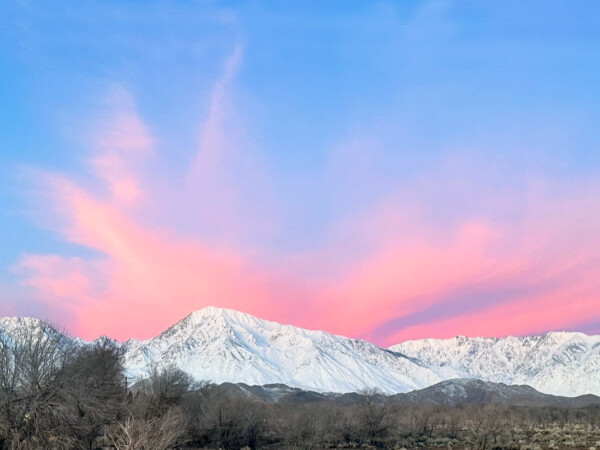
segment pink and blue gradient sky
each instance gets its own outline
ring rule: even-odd
[[[191,312],[209,305],[232,308],[276,321],[370,340],[385,346],[410,338],[474,335],[496,336],[535,334],[555,329],[600,333],[600,31],[596,22],[600,9],[596,2],[455,2],[451,1],[347,2],[162,2],[67,1],[59,9],[26,0],[1,2],[0,43],[0,314],[43,317],[86,339],[106,334],[119,339],[151,337]]]

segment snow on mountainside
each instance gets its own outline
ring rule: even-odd
[[[404,392],[424,387],[440,381],[439,377],[432,371],[408,359],[366,342],[333,335],[322,331],[312,331],[259,319],[249,315],[231,310],[208,307],[190,315],[155,338],[145,341],[129,341],[125,343],[127,372],[129,376],[145,377],[152,365],[162,366],[173,363],[196,378],[216,382],[243,382],[249,384],[283,383],[289,386],[320,391],[347,392],[376,387],[386,392]]]
[[[27,317],[0,317],[0,337],[8,337],[7,344],[14,339],[24,338],[28,336],[33,337],[40,335],[45,336],[58,336],[59,340],[67,345],[73,341],[65,336],[47,323],[35,318]]]
[[[119,345],[124,349],[126,375],[133,380],[146,377],[153,366],[159,369],[173,363],[197,379],[220,383],[227,382],[260,385],[279,383],[292,387],[323,392],[347,392],[376,387],[388,393],[406,392],[427,387],[444,380],[459,378],[475,378],[490,382],[531,386],[541,392],[556,395],[573,396],[591,393],[600,396],[600,337],[571,332],[554,332],[541,336],[496,338],[480,338],[426,339],[401,343],[386,350],[367,342],[334,335],[321,331],[307,330],[264,320],[237,311],[209,307],[191,314],[158,336],[145,341],[131,340]],[[17,336],[25,330],[40,330],[47,334],[57,332],[34,318],[0,318],[0,335]],[[74,337],[70,343],[80,346],[91,343]],[[105,336],[99,340],[111,340]]]
[[[43,327],[43,322],[38,319],[33,318],[29,317],[0,317],[0,331],[4,333],[9,336],[19,333],[23,332],[24,330],[37,331]]]
[[[591,336],[575,332],[551,332],[541,336],[496,338],[469,338],[461,336],[450,339],[428,339],[408,341],[392,346],[390,350],[399,352],[416,359],[439,374],[443,379],[471,377],[493,382],[509,384],[527,384],[541,392],[556,395],[573,396],[591,393],[600,395],[600,336]]]

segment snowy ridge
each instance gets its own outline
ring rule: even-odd
[[[209,307],[193,313],[160,335],[147,341],[130,341],[125,343],[127,372],[130,377],[145,377],[151,365],[159,366],[173,363],[196,378],[218,383],[227,382],[241,382],[260,385],[274,383],[282,383],[289,386],[320,391],[349,392],[367,388],[377,387],[387,392],[403,392],[427,386],[441,380],[434,372],[413,362],[367,342],[333,335],[322,331],[312,331],[263,320],[236,311]]]
[[[35,318],[27,317],[0,317],[0,338],[6,338],[7,344],[14,340],[23,338],[27,336],[32,337],[36,336],[40,334],[43,336],[59,336],[59,338],[65,345],[69,345],[73,340],[67,337],[48,324]]]
[[[264,320],[233,310],[209,307],[191,314],[156,337],[146,340],[132,340],[119,344],[124,352],[125,373],[132,381],[147,377],[152,367],[159,368],[174,364],[197,379],[220,383],[226,382],[259,385],[279,383],[292,387],[321,392],[352,392],[367,388],[377,388],[387,393],[407,392],[427,387],[443,381],[458,378],[476,378],[487,382],[528,385],[546,394],[569,396],[592,394],[600,395],[600,337],[571,332],[554,332],[531,337],[426,339],[406,342],[384,349],[365,341],[338,336],[322,331],[313,331]],[[41,329],[47,333],[56,332],[35,318],[0,318],[0,335],[17,336],[24,330]],[[79,338],[68,339],[64,341],[80,346],[92,344]],[[99,340],[111,340],[103,335]]]
[[[588,394],[600,394],[600,336],[591,336],[576,332],[551,332],[541,336],[494,338],[469,338],[461,336],[450,339],[428,339],[408,341],[393,346],[389,349],[399,352],[416,359],[433,370],[445,379],[470,377],[492,382],[510,384],[526,384],[544,393],[555,395],[574,396]]]
[[[43,327],[43,322],[38,319],[29,317],[0,317],[0,332],[10,336],[15,334],[20,333],[25,330],[33,331],[37,331]]]

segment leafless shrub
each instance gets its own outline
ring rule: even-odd
[[[122,420],[112,425],[107,432],[107,439],[115,450],[165,450],[174,448],[178,445],[179,441],[185,430],[185,421],[182,412],[179,408],[171,408],[162,415],[155,417],[140,417],[135,415],[131,412]]]
[[[377,404],[372,397],[368,397],[365,403],[360,406],[358,421],[358,428],[361,436],[370,444],[374,444],[386,438],[394,422],[394,418],[390,412],[390,406],[383,404]]]
[[[315,405],[306,404],[308,405],[297,405],[291,410],[287,411],[287,415],[284,417],[286,422],[283,428],[283,441],[291,448],[306,450],[311,450],[315,448],[322,442],[325,429]]]
[[[59,397],[60,388],[59,377],[62,366],[69,355],[66,342],[61,335],[45,322],[38,328],[24,327],[9,336],[0,332],[0,437],[3,448],[23,448],[58,447],[71,445],[73,440],[67,431],[69,423],[69,412],[60,404]]]

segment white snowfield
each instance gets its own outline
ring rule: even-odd
[[[464,377],[509,384],[527,384],[547,394],[573,396],[590,393],[600,395],[600,336],[590,336],[580,333],[554,332],[541,336],[519,338],[511,337],[501,339],[459,337],[445,340],[427,339],[406,342],[384,349],[368,342],[334,335],[321,331],[313,331],[259,319],[250,315],[227,309],[209,307],[193,313],[159,335],[149,340],[129,340],[122,344],[125,356],[125,373],[132,380],[145,378],[153,367],[159,368],[174,364],[197,379],[215,383],[240,382],[260,385],[274,383],[323,392],[350,392],[368,388],[377,388],[387,393],[406,392],[427,387],[444,380]],[[28,318],[0,318],[0,331],[10,335],[22,328],[40,327],[40,320]],[[76,345],[90,345],[85,341],[74,337]]]
[[[326,392],[349,392],[376,387],[386,392],[404,392],[424,387],[440,381],[439,377],[429,369],[367,342],[334,335],[321,331],[312,331],[259,319],[250,315],[231,310],[209,307],[193,313],[155,338],[145,341],[130,341],[126,343],[126,369],[130,376],[144,377],[151,365],[165,365],[173,363],[196,378],[213,382],[243,382],[249,384],[283,383],[289,386]]]
[[[577,332],[550,332],[541,336],[496,338],[470,338],[461,336],[450,339],[427,339],[408,341],[390,347],[390,349],[416,359],[445,379],[458,378],[477,378],[485,381],[500,382],[507,384],[526,384],[541,392],[554,395],[573,396],[588,394],[600,395],[600,336],[591,336]]]

